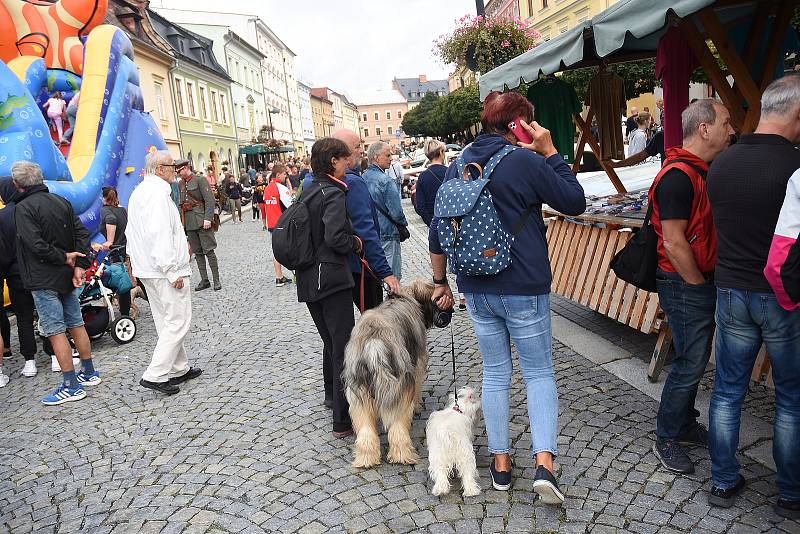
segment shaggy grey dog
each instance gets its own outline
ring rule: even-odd
[[[389,449],[387,459],[390,463],[415,464],[419,458],[410,437],[410,429],[414,412],[421,408],[421,387],[425,377],[429,356],[426,343],[427,329],[432,326],[436,305],[431,300],[434,288],[432,283],[417,279],[377,307],[364,313],[353,330],[345,352],[344,370],[342,376],[356,438],[353,467],[371,467],[381,464],[381,452],[377,425],[380,418],[388,432]]]

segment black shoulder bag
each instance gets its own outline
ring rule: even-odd
[[[397,229],[399,233],[399,238],[400,242],[407,240],[410,236],[410,232],[406,226],[398,223],[381,207],[373,201],[373,204],[377,210],[385,216]]]

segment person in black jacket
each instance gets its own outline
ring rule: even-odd
[[[11,304],[17,319],[17,329],[21,353],[26,361],[21,373],[27,377],[34,377],[37,373],[35,355],[37,351],[37,345],[33,323],[34,302],[30,291],[25,289],[21,276],[17,260],[16,243],[16,226],[14,220],[15,206],[18,193],[13,184],[11,177],[0,178],[0,197],[5,206],[0,212],[0,240],[4,244],[5,252],[0,257],[0,288],[4,279],[8,288]],[[10,355],[10,326],[6,317],[4,309],[0,309],[0,328],[5,345],[5,356]]]
[[[351,292],[354,282],[348,262],[348,256],[353,252],[360,252],[362,246],[347,216],[345,197],[348,188],[343,180],[347,167],[350,150],[342,140],[331,138],[322,138],[313,145],[311,159],[314,178],[309,187],[303,190],[301,199],[306,205],[312,222],[311,229],[312,242],[316,253],[316,262],[311,268],[296,271],[298,301],[306,303],[324,346],[323,357],[330,365],[334,379],[332,393],[333,437],[342,438],[353,434],[349,411],[349,406],[344,394],[341,380],[344,358],[344,350],[354,326],[354,318]]]
[[[445,144],[435,139],[431,139],[425,142],[425,153],[430,163],[427,169],[419,175],[416,185],[416,193],[415,204],[416,210],[427,226],[430,226],[433,214],[436,195],[440,186],[444,181],[446,173],[448,168],[445,164]]]
[[[19,161],[12,166],[12,180],[20,193],[15,210],[15,220],[17,231],[17,254],[21,276],[26,289],[31,291],[38,312],[41,330],[50,342],[65,380],[52,394],[41,399],[45,405],[57,405],[85,398],[84,385],[95,385],[101,383],[100,374],[94,368],[91,355],[91,345],[85,329],[76,289],[83,286],[85,270],[90,264],[86,257],[89,246],[89,233],[75,213],[70,203],[62,197],[50,193],[44,183],[40,167],[33,162]],[[82,369],[77,375],[73,366],[72,350],[65,334],[68,330],[81,357]]]

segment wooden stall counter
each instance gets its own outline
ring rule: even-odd
[[[656,382],[665,362],[671,343],[671,333],[658,302],[658,295],[638,288],[619,279],[610,268],[610,263],[615,254],[624,247],[632,235],[631,229],[642,227],[645,213],[641,210],[624,212],[618,214],[590,213],[576,217],[566,216],[545,206],[542,211],[543,217],[550,218],[547,233],[548,246],[553,278],[553,292],[624,324],[648,334],[659,333],[647,377],[652,381]]]

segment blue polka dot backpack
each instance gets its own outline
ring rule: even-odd
[[[511,145],[507,145],[491,157],[484,168],[476,163],[465,163],[462,155],[456,159],[457,177],[444,182],[439,189],[435,200],[434,217],[438,218],[437,229],[441,246],[447,256],[451,271],[457,275],[476,276],[496,275],[511,264],[511,246],[515,236],[523,227],[533,208],[527,210],[511,233],[506,230],[499,218],[488,187],[491,175],[497,165],[504,157],[518,148]]]

